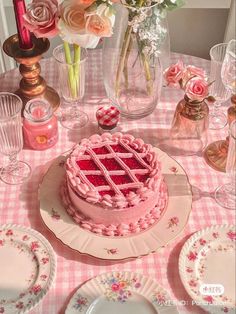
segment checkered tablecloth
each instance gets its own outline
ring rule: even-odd
[[[226,182],[227,178],[223,173],[217,172],[209,167],[201,156],[184,157],[180,156],[174,157],[184,168],[189,178],[193,191],[193,202],[192,209],[187,226],[180,236],[174,241],[154,254],[130,261],[115,262],[103,261],[81,255],[62,244],[44,225],[39,215],[38,186],[43,174],[43,165],[57,156],[71,148],[74,143],[85,137],[97,132],[97,127],[95,114],[100,102],[106,95],[103,87],[101,50],[92,50],[89,55],[86,83],[85,105],[82,109],[86,111],[90,118],[90,123],[84,128],[76,132],[72,132],[59,126],[59,142],[52,148],[42,152],[36,151],[23,150],[19,157],[31,165],[33,171],[31,179],[26,183],[20,186],[9,186],[0,181],[0,223],[14,223],[29,226],[40,232],[50,241],[57,255],[57,273],[55,283],[43,300],[31,313],[53,314],[63,313],[69,300],[79,285],[94,276],[108,271],[117,270],[135,271],[155,278],[159,284],[168,290],[173,298],[180,304],[185,301],[191,304],[191,300],[188,296],[181,282],[178,272],[178,260],[181,247],[189,236],[194,232],[211,225],[233,223],[235,222],[235,211],[231,211],[218,206],[214,199],[214,190],[220,185]],[[183,95],[181,91],[163,87],[161,100],[153,114],[139,121],[131,121],[121,120],[120,127],[122,131],[129,131],[136,136],[142,137],[146,141],[158,147],[161,138],[165,135],[170,125],[176,105]],[[58,90],[58,79],[56,72],[55,64],[52,59],[46,59],[41,61],[42,73],[48,84]],[[0,91],[15,91],[20,78],[18,68],[0,76]],[[187,64],[191,64],[202,67],[209,71],[209,61],[180,54],[171,54],[172,62],[176,62],[180,57]],[[223,130],[209,131],[209,143],[216,140],[225,138],[227,131],[227,126]],[[180,307],[180,313],[204,313],[198,306]],[[1,155],[0,160],[0,167],[6,162]]]

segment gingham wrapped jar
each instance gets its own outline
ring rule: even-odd
[[[116,131],[116,128],[120,118],[120,114],[119,110],[115,107],[111,105],[104,105],[99,108],[96,113],[96,117],[98,122],[99,130],[100,133],[106,132],[110,132],[112,133]]]

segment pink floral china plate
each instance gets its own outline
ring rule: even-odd
[[[113,272],[109,273],[105,273],[90,280],[80,287],[72,297],[67,307],[65,314],[74,314],[78,313],[85,314],[129,314],[133,313],[138,314],[179,314],[176,306],[172,304],[169,294],[152,279],[141,274],[128,272]]]
[[[235,225],[216,225],[200,231],[196,233],[188,239],[182,249],[179,260],[179,270],[182,281],[188,293],[195,302],[198,305],[211,313],[226,313],[231,314],[235,313],[236,301],[236,280],[235,268],[236,262],[236,238]]]
[[[49,290],[55,278],[56,262],[55,256],[52,248],[48,241],[39,233],[35,230],[18,225],[12,225],[0,225],[0,313],[15,313],[25,313],[32,309],[35,305],[39,303]]]
[[[43,179],[39,191],[40,209],[41,217],[48,228],[65,244],[71,248],[76,250],[83,254],[89,255],[106,260],[118,260],[143,256],[155,251],[159,248],[164,246],[176,237],[184,228],[187,223],[189,215],[191,211],[192,197],[191,189],[186,174],[183,169],[176,161],[160,150],[156,148],[162,165],[162,170],[168,189],[169,198],[167,207],[158,222],[140,233],[123,237],[110,237],[98,235],[82,228],[68,215],[60,200],[59,190],[65,174],[64,165],[67,156],[60,156],[53,161]]]

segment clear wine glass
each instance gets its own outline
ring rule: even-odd
[[[2,92],[0,95],[0,152],[4,155],[9,157],[9,163],[6,167],[2,167],[0,171],[0,176],[1,180],[8,184],[19,184],[23,182],[30,176],[31,170],[30,166],[26,163],[22,161],[17,161],[17,154],[22,150],[23,146],[22,124],[21,115],[22,107],[22,103],[21,99],[17,96],[11,93],[6,93]]]
[[[53,56],[57,62],[59,73],[59,83],[61,95],[63,99],[63,106],[65,110],[62,109],[61,122],[62,126],[69,129],[74,130],[80,129],[86,125],[88,121],[88,117],[86,113],[78,109],[81,105],[85,90],[85,75],[86,71],[85,69],[87,57],[87,53],[86,49],[80,48],[80,57],[78,61],[74,62],[74,57],[75,51],[73,45],[69,45],[69,51],[71,59],[71,62],[67,62],[66,59],[65,50],[63,44],[56,47],[53,51]]]
[[[230,92],[225,86],[222,81],[221,74],[221,70],[227,47],[227,43],[222,43],[214,46],[210,49],[211,66],[210,73],[210,82],[214,82],[213,83],[210,88],[210,93],[216,100],[212,111],[209,116],[209,129],[220,129],[224,127],[227,123],[227,118],[225,114],[220,110],[221,104],[227,100],[230,96]]]
[[[221,74],[222,81],[225,86],[232,94],[236,94],[236,40],[234,39],[227,44],[227,47],[224,60],[222,65]]]
[[[227,174],[229,178],[229,182],[217,188],[215,192],[215,198],[217,202],[218,203],[222,206],[226,208],[232,209],[236,209],[236,120],[231,123],[230,128],[229,145],[226,164],[226,174]]]

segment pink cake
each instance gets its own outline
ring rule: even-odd
[[[137,233],[148,228],[158,220],[167,203],[167,190],[161,172],[161,166],[157,154],[150,144],[145,144],[142,139],[137,139],[128,134],[116,133],[112,135],[108,133],[100,135],[94,135],[87,139],[83,139],[79,145],[76,145],[66,161],[66,172],[65,181],[62,186],[61,193],[63,203],[67,211],[81,227],[96,233],[108,236],[123,236],[133,233]]]

